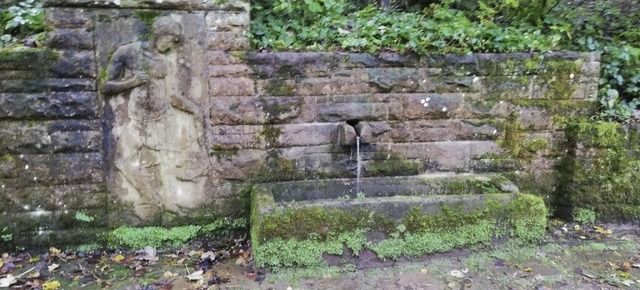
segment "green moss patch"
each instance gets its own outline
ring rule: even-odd
[[[395,176],[416,175],[421,173],[422,169],[419,163],[409,160],[396,153],[376,152],[371,161],[367,162],[365,169],[365,176]]]
[[[456,196],[448,198],[443,196],[425,197],[402,197],[394,199],[371,201],[380,206],[368,206],[366,200],[356,207],[341,205],[336,207],[328,204],[279,206],[263,192],[254,192],[251,235],[255,261],[260,266],[279,267],[324,265],[323,255],[344,255],[343,248],[349,248],[355,257],[363,250],[372,250],[382,259],[394,259],[404,256],[420,256],[437,252],[445,252],[456,248],[474,245],[490,244],[493,240],[508,236],[519,242],[528,243],[539,241],[544,237],[547,211],[541,198],[526,194],[493,194],[477,196]],[[410,207],[400,217],[384,208],[385,203],[398,209]],[[267,201],[263,206],[258,200]]]
[[[575,149],[558,163],[559,183],[556,201],[562,212],[570,214],[567,218],[577,215],[579,211],[592,210],[600,221],[632,221],[640,218],[640,192],[636,189],[640,181],[640,159],[637,154],[637,144],[633,143],[638,133],[637,129],[625,130],[619,123],[609,122],[590,122],[583,119],[569,124],[566,131],[568,142],[567,147]]]
[[[197,238],[229,235],[230,231],[241,229],[246,227],[246,219],[234,219],[224,218],[211,223],[203,225],[192,225],[169,228],[157,227],[143,227],[139,228],[131,227],[119,227],[104,235],[106,242],[108,248],[119,249],[139,249],[147,246],[156,247],[177,247],[185,245],[188,242]]]

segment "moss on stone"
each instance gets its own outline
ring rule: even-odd
[[[524,129],[520,121],[515,113],[512,113],[505,121],[503,125],[501,138],[496,142],[513,157],[521,157],[523,152],[522,147],[522,143],[524,136]]]
[[[538,137],[524,141],[522,145],[524,150],[528,151],[530,153],[535,153],[541,150],[547,149],[549,147],[549,143],[546,139]]]
[[[246,227],[246,219],[235,219],[223,218],[208,224],[202,225],[191,225],[168,228],[158,227],[143,227],[139,228],[133,227],[120,227],[115,229],[104,235],[105,240],[108,248],[115,249],[139,249],[147,246],[156,247],[179,247],[184,245],[188,242],[197,238],[207,236],[211,237]]]
[[[275,126],[267,124],[262,126],[262,129],[259,135],[266,143],[267,147],[274,148],[272,147],[276,147],[279,143],[278,139],[282,133],[282,131],[280,127]]]
[[[279,154],[272,153],[271,156],[268,156],[267,161],[249,174],[251,182],[261,183],[266,182],[287,181],[304,179],[305,175],[296,165],[294,161],[280,157]]]
[[[230,160],[234,158],[239,154],[239,150],[237,149],[228,149],[224,147],[217,145],[214,144],[211,149],[210,154],[210,155],[215,156],[219,159],[222,160]]]
[[[582,65],[582,60],[572,61],[574,60],[555,59],[545,60],[544,65],[545,69],[539,74],[543,84],[546,86],[545,97],[547,99],[571,99],[571,97],[577,88],[577,85]]]
[[[401,155],[393,152],[376,152],[373,157],[372,160],[366,163],[365,172],[364,170],[366,176],[395,176],[416,175],[420,173],[422,169],[419,163],[408,160]]]
[[[557,168],[559,181],[556,202],[559,209],[558,214],[565,218],[570,218],[574,209],[581,208],[591,209],[595,211],[599,221],[630,221],[638,218],[640,205],[640,194],[637,190],[637,185],[640,181],[640,159],[630,151],[628,140],[629,132],[621,128],[620,124],[611,122],[591,122],[584,120],[578,120],[568,125],[566,132],[568,141],[567,148],[578,148],[572,151],[559,162]]]
[[[284,208],[268,213],[259,213],[260,202],[254,202],[252,210],[252,242],[256,264],[260,266],[279,267],[324,265],[323,254],[342,255],[344,246],[353,250],[356,254],[365,249],[373,250],[381,258],[397,258],[401,256],[418,256],[438,252],[444,252],[458,247],[488,243],[507,234],[519,242],[528,243],[540,241],[544,236],[546,221],[546,209],[541,198],[530,195],[519,194],[505,204],[499,197],[504,195],[491,196],[485,204],[470,210],[455,206],[443,206],[440,213],[431,215],[425,214],[417,207],[408,212],[404,218],[394,221],[371,210],[340,209],[319,207],[294,207]],[[382,233],[385,238],[373,241],[367,238],[369,232]],[[265,193],[253,193],[257,195],[270,196]]]
[[[140,39],[144,40],[148,40],[150,39],[152,35],[151,28],[156,19],[162,15],[162,13],[158,11],[154,10],[137,10],[133,12],[133,16],[138,19],[142,22],[144,23],[146,29],[144,33],[140,36]]]
[[[264,98],[259,98],[263,112],[266,112],[268,122],[271,123],[277,120],[283,114],[288,113],[292,111],[296,108],[296,104],[288,103],[284,102],[282,103],[278,101],[273,101],[269,102]],[[298,101],[299,103],[299,98]]]
[[[273,96],[290,96],[294,95],[295,88],[288,83],[285,78],[280,77],[275,79],[269,80],[265,88],[268,95]]]

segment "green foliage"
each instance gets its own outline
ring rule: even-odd
[[[75,213],[75,219],[79,221],[86,222],[91,222],[96,219],[95,218],[95,217],[87,215],[85,212],[84,212],[79,211]]]
[[[11,242],[13,239],[13,234],[9,231],[8,227],[4,226],[0,232],[0,240],[4,241],[5,242]]]
[[[36,0],[23,0],[19,2],[16,1],[13,5],[6,9],[0,9],[0,47],[10,46],[14,44],[22,38],[31,35],[39,33],[44,31],[44,19],[42,3]]]
[[[596,218],[596,212],[590,209],[580,208],[578,208],[574,210],[573,215],[573,220],[576,222],[584,224],[592,224],[595,222]]]

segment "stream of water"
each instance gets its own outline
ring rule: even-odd
[[[356,170],[356,177],[357,175],[356,184],[356,194],[359,195],[360,193],[360,187],[361,167],[361,163],[360,144],[360,136],[356,136],[356,163],[357,163]]]

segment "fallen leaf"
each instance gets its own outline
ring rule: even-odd
[[[17,281],[13,275],[9,274],[4,278],[0,279],[0,288],[7,288],[11,285],[17,282]]]
[[[214,259],[215,261],[216,254],[211,251],[209,251],[204,253],[200,256],[201,257],[199,258],[203,260],[208,258],[213,261]]]
[[[167,271],[168,272],[164,272],[163,276],[167,278],[169,278],[177,276],[178,275],[171,272]]]
[[[612,270],[618,270],[621,268],[618,265],[612,262],[608,262]]]
[[[4,264],[4,263],[1,259],[0,261],[0,266],[1,268]]]
[[[523,270],[526,272],[531,272],[534,270],[532,268],[528,267],[527,267]]]
[[[618,272],[618,275],[620,278],[627,279],[631,277],[630,273],[624,272]]]
[[[632,266],[631,262],[626,261],[622,263],[622,267],[621,268],[625,271],[630,271],[632,267]]]
[[[53,281],[48,281],[43,284],[42,287],[43,290],[54,290],[58,289],[61,285],[60,282],[59,282],[55,280],[51,280]]]
[[[423,268],[419,271],[421,271],[421,273],[428,273],[428,269]]]
[[[191,281],[195,281],[202,280],[203,278],[203,271],[201,270],[197,271],[196,271],[187,276],[187,279]]]
[[[543,280],[545,277],[539,274],[538,274],[533,277],[537,280]]]
[[[58,249],[54,247],[50,247],[49,252],[50,250],[50,255],[56,255],[61,253],[61,250]]]
[[[235,261],[235,265],[239,265],[244,266],[246,264],[246,260],[242,257],[237,257],[239,258]]]
[[[632,280],[624,279],[626,280],[621,281],[621,285],[622,284],[626,286],[632,286],[630,285],[637,283]]]
[[[115,256],[112,259],[112,261],[116,262],[120,262],[124,260],[126,258],[123,255],[119,254]]]
[[[598,233],[605,235],[609,235],[612,234],[612,230],[610,229],[606,229],[600,226],[594,226],[594,230]]]
[[[575,231],[580,231],[581,229],[580,225],[575,225],[574,228]]]
[[[61,265],[57,264],[54,263],[48,266],[48,271],[51,272],[58,268]]]
[[[30,278],[39,278],[40,276],[40,272],[36,271],[32,273],[31,273],[26,277]]]
[[[153,262],[157,261],[159,258],[155,255],[157,255],[157,252],[155,248],[147,246],[142,250],[136,252],[136,258],[137,260]]]
[[[459,278],[463,278],[465,276],[463,272],[459,270],[453,270],[449,272],[449,275],[455,277]]]

